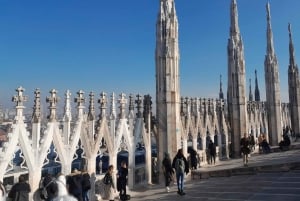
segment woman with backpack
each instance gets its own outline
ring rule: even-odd
[[[185,195],[185,192],[183,191],[184,185],[184,173],[188,174],[189,172],[189,166],[187,161],[183,154],[183,150],[181,149],[179,149],[176,155],[173,160],[172,165],[172,166],[175,170],[176,174],[177,184],[178,189],[177,193],[180,195]]]

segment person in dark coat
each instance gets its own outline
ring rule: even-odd
[[[189,172],[189,165],[187,161],[187,160],[183,154],[183,150],[181,149],[179,149],[176,155],[173,160],[172,164],[172,168],[174,168],[176,172],[177,185],[178,189],[177,193],[180,195],[185,195],[185,192],[183,191],[184,185],[184,173],[188,174]]]
[[[89,201],[88,192],[91,188],[90,176],[88,172],[83,172],[82,175],[82,191],[83,201]]]
[[[289,147],[291,143],[290,139],[287,133],[286,132],[283,136],[283,140],[281,142],[280,140],[279,147],[281,150],[284,150],[284,147]]]
[[[119,195],[121,200],[127,200],[127,193],[126,188],[128,176],[128,170],[127,166],[126,161],[122,161],[121,164],[121,166],[118,171],[117,178],[117,190],[119,191]]]
[[[210,157],[209,160],[210,164],[215,164],[216,156],[216,147],[213,141],[211,139],[208,146],[208,148]]]
[[[163,174],[164,172],[165,179],[165,183],[166,191],[168,192],[170,191],[170,187],[169,187],[173,177],[174,171],[172,167],[170,155],[169,154],[165,152],[164,154],[164,158],[162,162]]]
[[[25,177],[22,175],[20,175],[19,178],[19,182],[13,185],[12,188],[9,193],[8,196],[11,200],[18,201],[29,201],[29,194],[31,191],[30,185],[25,181]]]
[[[49,174],[47,174],[44,178],[42,183],[45,188],[47,192],[48,197],[47,197],[46,201],[52,201],[54,197],[56,197],[57,196],[58,188],[54,178]]]
[[[250,150],[249,146],[250,144],[249,139],[247,135],[247,133],[245,133],[243,138],[240,141],[241,151],[243,155],[243,160],[244,166],[247,166],[248,164],[248,154],[250,154]]]
[[[82,177],[81,172],[76,169],[67,177],[67,183],[69,191],[69,193],[75,197],[78,201],[82,201]]]
[[[193,149],[189,149],[191,164],[191,169],[192,169],[196,170],[197,168],[198,161],[197,160],[197,151]]]

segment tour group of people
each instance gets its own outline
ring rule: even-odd
[[[91,178],[88,172],[74,169],[71,174],[66,176],[61,174],[57,175],[56,178],[49,174],[45,175],[40,181],[39,188],[34,194],[34,200],[57,201],[89,201],[88,193],[91,188]],[[162,167],[165,179],[166,192],[170,192],[170,186],[171,182],[176,180],[179,195],[185,195],[184,188],[184,178],[186,174],[188,174],[190,169],[195,170],[200,162],[198,152],[193,149],[188,149],[189,157],[185,157],[182,149],[179,149],[177,153],[173,159],[171,159],[169,154],[165,153],[162,162]],[[95,190],[100,192],[102,199],[113,201],[116,193],[118,190],[120,200],[124,201],[130,199],[130,195],[128,195],[126,189],[128,174],[128,170],[126,161],[122,161],[116,175],[117,179],[117,183],[115,186],[113,177],[114,171],[114,166],[110,165],[104,177],[100,182],[100,187],[95,186]],[[31,187],[26,181],[25,176],[21,175],[17,184],[13,185],[9,193],[6,193],[3,183],[0,180],[0,201],[29,201],[29,194],[31,191]],[[248,156],[255,148],[255,144],[254,136],[245,133],[240,142],[241,153],[243,158],[243,162],[244,166],[248,166]],[[257,143],[259,146],[259,153],[270,153],[271,149],[264,134],[258,135]],[[208,164],[215,164],[216,158],[216,146],[214,142],[210,140],[207,148]],[[288,134],[284,133],[283,138],[279,145],[282,150],[284,146],[288,146],[291,144]],[[100,190],[96,188],[101,188]]]
[[[88,172],[74,169],[70,175],[59,174],[55,177],[49,174],[44,175],[39,183],[39,189],[33,193],[33,200],[38,201],[38,200],[53,201],[89,201],[90,199],[88,193],[91,188],[91,177]],[[101,196],[105,200],[113,201],[115,196],[116,191],[119,191],[120,200],[124,201],[130,199],[130,196],[127,194],[126,189],[128,173],[127,165],[125,161],[122,161],[119,169],[117,173],[117,185],[114,184],[113,176],[114,170],[114,166],[110,165],[104,177],[101,181],[104,185],[101,187],[105,188],[99,191],[103,192]],[[13,185],[8,193],[6,191],[4,186],[2,182],[0,182],[0,201],[29,201],[29,195],[32,190],[24,175],[20,175],[17,183]]]

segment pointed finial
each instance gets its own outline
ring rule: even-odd
[[[258,86],[257,71],[255,68],[255,101],[260,101],[260,92]]]
[[[266,6],[267,12],[267,20],[270,21],[271,20],[270,7],[270,2],[268,1]]]
[[[220,73],[220,88],[219,95],[219,99],[224,99],[224,95],[222,89],[222,76]]]
[[[239,33],[238,21],[238,17],[237,4],[236,0],[232,0],[231,3],[231,14],[230,12],[231,18],[231,23],[230,30],[231,36],[235,35]]]
[[[249,83],[249,101],[253,101],[253,97],[251,83],[251,77],[249,80],[250,85]]]
[[[291,67],[295,67],[296,61],[295,63],[295,58],[294,47],[292,37],[291,25],[292,24],[288,23],[289,39],[289,52],[290,62],[289,66]]]
[[[273,35],[271,25],[271,20],[270,7],[270,3],[268,2],[266,6],[267,14],[267,55],[273,55],[274,57],[274,51],[275,53],[274,49],[273,40]]]

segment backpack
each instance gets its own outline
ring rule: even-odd
[[[29,200],[29,192],[25,191],[17,191],[15,195],[15,199],[14,197],[13,201],[25,201]]]
[[[45,186],[42,185],[43,183],[44,178],[43,178],[40,183],[40,189],[39,187],[40,197],[41,199],[46,200],[48,197],[47,187],[52,183],[55,182],[55,179],[53,179]]]
[[[175,164],[175,168],[177,173],[184,173],[185,169],[185,163],[183,159],[184,158],[177,158]]]

